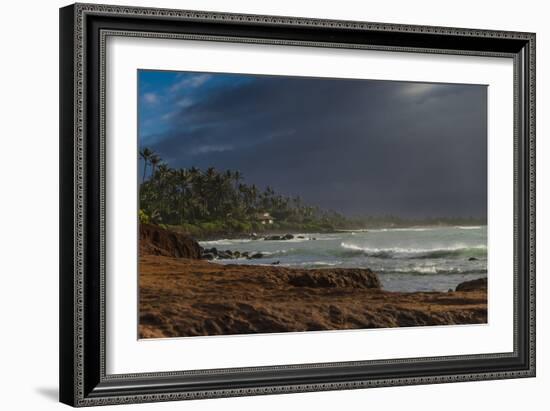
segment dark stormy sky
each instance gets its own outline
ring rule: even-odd
[[[191,167],[241,170],[245,182],[264,187],[269,185],[282,194],[301,196],[306,203],[352,215],[371,215],[392,214],[410,218],[437,217],[485,217],[487,205],[487,86],[386,81],[159,71],[139,71],[139,146],[152,148],[172,167]]]

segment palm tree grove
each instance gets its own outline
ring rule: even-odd
[[[331,231],[338,227],[347,226],[350,222],[343,216],[333,211],[322,210],[318,207],[304,204],[299,196],[291,197],[278,194],[269,186],[262,189],[253,184],[245,184],[242,172],[230,170],[219,171],[212,167],[202,171],[195,167],[173,169],[162,161],[158,155],[148,148],[142,148],[139,153],[143,163],[142,180],[140,187],[140,222],[174,226],[199,237],[221,234],[248,234],[256,232],[268,231],[272,232],[290,230],[317,232]]]
[[[299,196],[292,197],[276,193],[272,187],[268,186],[263,189],[254,184],[245,184],[243,174],[237,170],[218,170],[213,167],[202,170],[195,167],[187,168],[170,168],[151,148],[143,148],[138,152],[143,164],[140,188],[140,204],[139,217],[141,222],[161,225],[186,232],[198,238],[207,238],[220,235],[231,236],[247,235],[264,232],[329,232],[344,229],[357,229],[370,227],[391,226],[397,227],[419,224],[467,224],[477,221],[467,218],[456,218],[409,220],[395,216],[374,216],[348,217],[332,210],[324,210],[317,206],[305,204]]]

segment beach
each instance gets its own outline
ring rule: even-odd
[[[466,251],[451,251],[462,260],[475,259],[471,261],[479,272],[461,273],[448,273],[447,277],[454,275],[454,285],[443,291],[395,291],[386,289],[384,275],[369,266],[326,265],[316,266],[311,264],[293,265],[281,261],[281,256],[266,255],[259,259],[238,258],[209,261],[202,258],[205,248],[213,244],[196,243],[191,237],[143,224],[140,228],[139,327],[140,338],[157,338],[333,330],[487,323],[487,293],[486,270],[480,262],[485,257],[461,255],[480,248],[465,246]],[[310,245],[328,241],[297,235],[287,240],[253,240],[264,247],[285,247],[302,243]],[[435,260],[431,253],[425,260]],[[404,260],[420,260],[423,258],[409,258]]]

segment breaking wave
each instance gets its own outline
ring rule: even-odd
[[[368,256],[380,258],[430,259],[460,257],[486,257],[487,249],[486,245],[474,246],[469,246],[459,245],[452,247],[425,249],[403,248],[398,247],[390,248],[372,248],[350,244],[343,242],[340,246],[345,250],[350,250],[356,253],[361,253]]]
[[[199,244],[204,247],[212,246],[227,245],[236,245],[244,243],[248,243],[252,241],[254,241],[250,239],[219,239],[221,240],[201,241],[200,240]]]
[[[408,227],[406,228],[382,228],[378,229],[364,230],[367,232],[420,232],[436,230],[439,228],[437,227]]]
[[[415,267],[392,268],[382,269],[377,269],[376,272],[380,274],[396,274],[419,275],[431,275],[435,274],[446,275],[451,275],[455,274],[459,275],[472,274],[487,274],[487,269],[471,269],[451,268],[447,268],[431,266],[413,266]]]

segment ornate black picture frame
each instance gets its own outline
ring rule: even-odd
[[[60,205],[61,209],[60,286],[60,401],[75,406],[84,406],[344,389],[528,377],[535,377],[535,34],[531,33],[327,20],[83,4],[76,4],[60,9]],[[513,58],[514,67],[514,350],[510,353],[500,353],[392,360],[377,360],[329,363],[207,370],[184,370],[169,372],[110,375],[105,372],[105,143],[105,39],[109,36],[128,36],[290,45]]]

